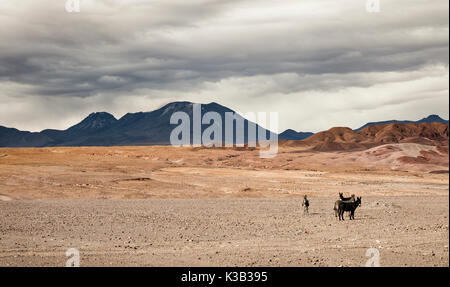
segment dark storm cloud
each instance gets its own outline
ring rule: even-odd
[[[247,108],[254,99],[278,98],[282,95],[309,98],[313,107],[316,101],[306,94],[319,91],[338,94],[343,89],[364,89],[368,93],[377,86],[448,75],[448,4],[444,1],[395,1],[382,1],[382,12],[374,14],[365,12],[365,1],[171,1],[82,0],[81,13],[67,13],[64,9],[64,1],[20,1],[6,0],[0,5],[0,88],[4,86],[3,100],[23,106],[16,112],[26,112],[26,106],[52,97],[64,111],[80,117],[95,103],[101,108],[118,113],[125,112],[119,108],[125,97],[141,96],[156,105],[168,100],[184,99],[195,94],[194,100],[220,94],[222,98],[213,99],[242,109]],[[0,121],[25,126],[18,114],[4,113]],[[408,104],[411,98],[389,93],[385,97],[394,97],[395,102]],[[357,105],[365,108],[390,103],[366,100]],[[438,98],[437,105],[445,101],[434,93],[420,93],[419,98]],[[226,93],[236,93],[236,87],[241,88],[239,98]],[[351,110],[356,108],[350,103],[341,110]],[[45,107],[34,112],[45,116]],[[79,108],[82,112],[70,111],[70,106]],[[448,90],[448,83],[439,89]],[[429,89],[426,82],[419,86]],[[140,99],[135,99],[137,106],[141,104]]]

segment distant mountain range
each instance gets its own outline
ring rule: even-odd
[[[288,129],[283,132],[279,134],[279,139],[282,140],[303,140],[313,135],[315,133],[309,132],[298,132],[294,130],[290,129]]]
[[[104,112],[93,113],[79,123],[65,130],[61,130],[47,129],[40,132],[34,132],[22,131],[12,128],[7,128],[0,126],[0,146],[7,147],[31,147],[54,146],[102,146],[125,145],[166,145],[170,144],[170,134],[177,125],[170,125],[170,116],[175,112],[180,111],[187,113],[190,117],[191,121],[190,125],[191,141],[192,144],[193,125],[192,121],[193,117],[193,103],[189,102],[174,102],[168,104],[161,108],[154,111],[148,112],[128,113],[119,119],[108,113]],[[216,112],[220,114],[222,118],[222,138],[225,142],[225,112],[235,112],[226,107],[216,103],[201,105],[201,116],[208,112]],[[243,144],[248,142],[248,121],[243,118],[245,131]],[[208,127],[210,125],[202,125],[202,131]],[[263,129],[268,137],[270,131]],[[236,138],[234,134],[232,143],[236,143]],[[255,124],[257,135],[259,126]]]
[[[192,112],[193,102],[172,102],[159,109],[149,112],[128,113],[119,119],[106,112],[99,112],[91,114],[79,123],[65,130],[46,129],[40,132],[29,132],[0,126],[0,147],[32,147],[55,146],[103,146],[126,145],[170,145],[170,133],[176,125],[170,125],[170,116],[177,111],[187,112],[191,119],[191,142],[192,140]],[[448,125],[448,121],[444,120],[435,114],[418,121],[390,121],[369,123],[354,131],[348,128],[336,133],[352,137],[358,137],[372,126],[381,126],[394,123],[403,124],[433,123],[437,122]],[[311,138],[310,142],[322,141],[331,143],[329,130],[315,135],[310,132],[299,132],[289,129],[278,135],[280,140],[308,142]],[[219,113],[224,120],[225,113],[235,111],[216,103],[202,105],[201,115],[211,111]],[[244,119],[245,127],[245,134],[244,143],[247,143],[248,121]],[[222,138],[225,139],[225,123],[223,119],[222,128]],[[358,143],[365,142],[362,138],[349,141]],[[202,132],[208,125],[202,125]],[[263,129],[268,135],[270,131]],[[233,137],[234,144],[237,138]],[[338,139],[338,145],[342,140]]]
[[[368,123],[359,128],[354,130],[357,132],[369,126],[384,124],[400,123],[404,124],[409,123],[417,123],[415,124],[426,123],[438,122],[446,124],[450,123],[448,122],[450,121],[446,120],[443,119],[437,115],[431,115],[427,117],[417,121],[413,121],[403,120],[404,121],[392,120],[388,121],[372,122]]]

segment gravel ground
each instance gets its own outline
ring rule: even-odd
[[[449,233],[448,226],[449,196],[427,195],[425,200],[418,196],[363,196],[361,207],[356,210],[355,220],[339,222],[334,216],[332,208],[336,197],[311,197],[310,215],[304,215],[301,206],[301,198],[222,198],[200,199],[91,199],[69,199],[59,200],[41,199],[0,201],[0,266],[65,266],[67,248],[77,248],[80,252],[80,266],[346,266],[363,266],[370,257],[365,255],[369,247],[377,248],[380,253],[380,266],[449,266]]]

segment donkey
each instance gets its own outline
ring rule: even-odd
[[[353,194],[352,193],[351,197],[345,197],[344,198],[343,193],[339,193],[339,196],[341,200],[346,201],[352,200],[355,201],[355,195]]]
[[[361,206],[361,198],[363,197],[356,197],[358,198],[354,201],[346,201],[340,200],[336,201],[335,205],[335,209],[337,204],[338,209],[338,212],[339,220],[344,220],[344,213],[345,211],[349,211],[350,213],[350,217],[349,215],[350,220],[354,219],[354,212],[358,206]]]
[[[305,214],[309,214],[309,209],[308,211],[309,205],[309,200],[307,199],[307,195],[304,195],[304,196],[303,200],[302,205],[304,208],[304,212]]]
[[[355,201],[356,199],[355,200],[355,195],[353,194],[352,193],[351,197],[345,197],[344,198],[343,193],[340,192],[339,195],[340,200],[345,201]],[[340,201],[336,201],[334,207],[335,217],[338,217],[338,202]]]

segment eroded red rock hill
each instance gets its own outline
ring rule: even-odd
[[[435,122],[433,123],[422,123],[418,124],[412,123],[397,123],[368,126],[358,132],[346,127],[335,127],[325,131],[317,133],[310,137],[304,140],[295,142],[291,141],[282,142],[281,145],[290,146],[303,146],[316,151],[330,151],[364,149],[386,144],[399,143],[415,143],[427,145],[439,146],[441,150],[448,152],[449,132],[449,125],[442,123]]]

